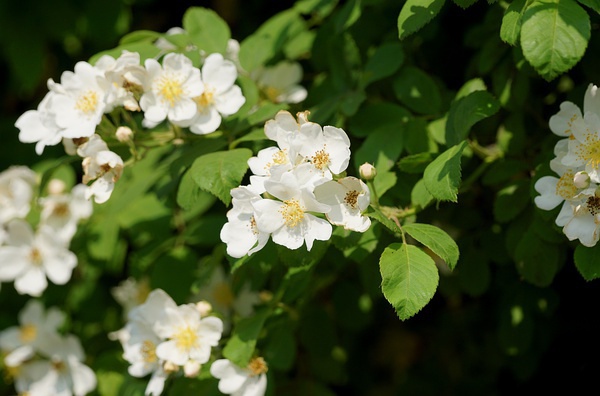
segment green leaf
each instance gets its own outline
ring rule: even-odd
[[[478,122],[495,114],[501,108],[499,103],[488,91],[476,91],[452,103],[446,124],[446,141],[448,145],[456,145],[467,137],[471,127]]]
[[[424,172],[424,182],[427,189],[438,201],[448,201],[457,202],[458,189],[461,179],[461,159],[462,153],[468,143],[464,140],[463,142],[451,147],[435,159],[432,163],[428,165]]]
[[[434,18],[440,11],[445,1],[446,0],[408,0],[403,6],[398,18],[398,29],[400,41],[419,30]]]
[[[270,316],[270,309],[264,308],[256,311],[252,316],[242,319],[234,326],[232,335],[223,350],[223,356],[231,361],[240,367],[246,367],[254,353],[257,339],[263,327],[265,320]]]
[[[338,14],[335,16],[336,28],[337,33],[340,33],[345,30],[351,26],[360,18],[361,14],[361,0],[351,0],[342,6]]]
[[[382,131],[389,134],[398,133],[401,128],[410,120],[411,114],[405,108],[389,102],[382,102],[378,103],[369,103],[361,107],[359,112],[360,116],[351,118],[349,124],[348,132],[354,136],[359,137],[367,137],[375,133]]]
[[[391,169],[403,150],[403,139],[402,128],[398,128],[394,133],[389,133],[385,130],[381,130],[370,135],[363,143],[354,155],[354,161],[356,168],[366,162],[373,164],[377,168],[378,172],[386,171]]]
[[[121,55],[124,50],[132,52],[136,52],[140,54],[140,61],[143,63],[146,59],[155,57],[162,51],[151,42],[149,41],[139,41],[132,43],[124,44],[110,50],[103,51],[99,53],[94,55],[90,58],[89,63],[94,64],[101,56],[105,55],[109,55],[116,59]]]
[[[460,7],[464,9],[465,9],[476,3],[479,0],[453,0],[454,3]]]
[[[590,8],[595,11],[595,12],[600,13],[600,0],[578,0],[579,2],[580,3]]]
[[[500,31],[500,38],[505,42],[513,46],[517,43],[521,29],[522,20],[523,14],[526,8],[526,0],[514,0],[508,7],[502,20],[502,23]]]
[[[513,219],[521,213],[527,206],[530,202],[530,184],[529,180],[520,180],[505,187],[497,193],[493,208],[494,216],[498,222],[504,223]]]
[[[436,156],[434,153],[426,152],[410,155],[403,158],[398,161],[398,167],[402,172],[409,173],[413,173],[418,174],[423,172],[430,163],[434,160]]]
[[[138,42],[149,42],[147,41],[153,42],[159,38],[163,36],[162,34],[157,32],[146,30],[139,30],[127,34],[120,39],[119,45],[123,45]]]
[[[523,21],[521,29],[521,45],[524,57],[544,79],[549,81],[570,69],[581,59],[586,49],[590,36],[590,21],[588,13],[573,0],[537,0],[530,3],[523,15]]]
[[[438,271],[432,258],[415,246],[395,243],[388,246],[381,255],[379,264],[382,278],[381,288],[386,299],[392,304],[401,320],[406,320],[420,311],[431,299],[435,293],[439,279]]]
[[[587,282],[595,279],[600,278],[600,256],[598,253],[599,246],[590,248],[579,244],[575,249],[574,258],[575,264],[579,272]]]
[[[363,81],[362,85],[366,86],[371,83],[390,76],[398,70],[404,61],[405,56],[401,45],[397,43],[385,43],[379,47],[367,61],[362,79]]]
[[[546,287],[550,285],[559,268],[560,256],[558,245],[548,243],[539,238],[533,231],[527,230],[521,237],[515,249],[515,259],[518,272],[529,282],[537,286]]]
[[[199,210],[204,209],[208,206],[213,204],[215,200],[214,196],[200,189],[196,182],[193,180],[191,171],[189,170],[184,173],[181,179],[177,193],[177,198],[176,196],[177,204],[186,211]]]
[[[397,98],[410,109],[421,114],[435,114],[440,112],[442,102],[439,88],[430,76],[421,70],[415,67],[410,66],[402,69],[398,77],[394,80],[393,87]]]
[[[195,280],[194,273],[198,266],[198,256],[190,249],[186,247],[176,247],[160,257],[154,262],[151,277],[151,287],[163,289],[167,293],[179,304],[186,303],[189,296],[191,288]]]
[[[423,179],[420,179],[414,186],[411,192],[411,202],[413,206],[423,209],[433,202],[434,198],[429,192],[426,188]]]
[[[226,50],[228,41],[231,37],[230,29],[226,22],[214,11],[209,9],[198,7],[191,7],[185,13],[183,19],[183,27],[189,35],[191,39],[198,48],[204,50],[209,54],[218,52],[224,54]]]
[[[419,242],[427,247],[446,262],[448,266],[451,270],[454,269],[458,261],[459,255],[459,250],[455,241],[444,231],[438,227],[432,225],[426,224],[413,223],[404,225],[402,229]]]
[[[247,161],[252,155],[251,150],[242,148],[228,151],[224,151],[206,154],[196,159],[193,164],[190,171],[193,179],[200,188],[213,194],[228,206],[231,200],[230,190],[239,186],[248,168]]]

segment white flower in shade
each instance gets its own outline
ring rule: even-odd
[[[586,127],[582,129],[577,128],[572,130],[572,138],[568,140],[568,153],[563,157],[561,162],[566,166],[573,168],[583,168],[593,182],[600,183],[600,118],[597,114],[588,112],[584,114],[584,119]]]
[[[111,289],[111,293],[115,299],[123,308],[124,314],[128,314],[132,309],[144,303],[146,300],[151,290],[150,287],[149,280],[146,276],[139,281],[130,277],[120,283],[118,286]]]
[[[584,115],[589,112],[600,115],[600,96],[597,91],[598,87],[590,83],[587,89],[584,98],[583,114],[578,106],[571,102],[567,101],[561,103],[559,112],[550,118],[549,125],[552,132],[558,136],[567,137],[571,136],[576,130],[580,135],[584,134],[587,127]]]
[[[96,127],[100,122],[106,109],[106,97],[110,88],[109,82],[105,79],[102,71],[86,62],[79,62],[75,65],[74,72],[66,71],[61,75],[61,83],[57,84],[50,80],[48,84],[50,89],[54,94],[49,104],[51,111],[55,116],[56,125],[60,128],[60,135],[65,138],[73,138],[88,137],[93,135]]]
[[[266,373],[268,370],[267,364],[262,357],[258,357],[251,360],[249,364],[246,368],[240,368],[227,359],[219,359],[212,363],[210,371],[215,378],[219,379],[218,388],[220,392],[235,396],[262,396],[266,393],[267,383]]]
[[[574,240],[579,239],[582,245],[589,247],[593,247],[598,242],[600,235],[600,198],[594,195],[581,199],[578,203],[564,202],[555,222],[559,226],[563,227],[563,232],[569,240]]]
[[[39,227],[35,235],[29,224],[19,219],[11,221],[8,225],[8,238],[6,246],[0,246],[0,281],[7,281],[14,280],[15,289],[21,294],[27,294],[38,297],[47,287],[47,276],[53,283],[61,285],[69,281],[73,270],[77,263],[77,257],[67,249],[51,227],[45,226]]]
[[[36,300],[29,300],[23,309],[19,314],[19,326],[12,327],[0,332],[0,348],[4,351],[10,352],[5,356],[5,365],[12,367],[17,367],[26,360],[34,356],[36,352],[47,349],[49,345],[55,342],[58,335],[57,330],[64,322],[64,314],[55,308],[50,308],[46,313],[42,304]]]
[[[124,106],[127,110],[139,112],[140,108],[134,94],[141,94],[143,81],[145,76],[145,70],[140,64],[140,55],[136,52],[123,51],[120,57],[116,59],[108,55],[102,56],[97,62],[95,67],[103,71],[106,79],[110,85],[105,99],[106,103],[106,107],[105,112],[109,112],[117,106]]]
[[[146,59],[145,66],[147,71],[143,86],[145,91],[140,100],[140,105],[144,113],[144,126],[153,127],[166,119],[175,123],[191,119],[196,113],[196,104],[193,98],[199,97],[204,91],[204,86],[200,77],[200,70],[192,65],[192,61],[183,54],[170,53],[163,57],[162,66],[154,59]]]
[[[32,395],[81,396],[85,395],[95,389],[97,384],[97,380],[93,371],[83,363],[85,356],[80,342],[76,336],[68,335],[62,338],[60,337],[43,352],[50,360],[39,360],[29,363],[29,370],[37,374],[31,376],[40,376],[40,378],[31,384],[28,390],[28,394]]]
[[[0,173],[0,225],[5,224],[12,219],[19,218],[24,218],[30,212],[30,206],[37,180],[36,174],[30,169],[24,166],[14,166]]]
[[[230,256],[238,258],[247,254],[250,255],[255,252],[260,250],[267,244],[270,235],[257,229],[254,208],[251,203],[263,199],[250,187],[242,186],[231,190],[233,208],[227,212],[227,217],[228,221],[221,230],[220,236],[222,241],[227,244],[227,252]]]
[[[269,100],[275,103],[298,103],[304,100],[307,95],[307,90],[299,84],[303,76],[303,70],[298,62],[282,61],[271,67],[265,67],[261,69],[256,73],[254,78],[257,82],[257,84],[265,94]]]
[[[329,181],[315,188],[315,195],[318,201],[328,205],[332,208],[326,215],[327,219],[334,225],[342,226],[346,229],[359,232],[365,232],[369,228],[371,223],[370,218],[361,214],[368,208],[370,201],[370,192],[366,184],[359,179],[352,177],[347,177],[334,181]]]
[[[182,367],[190,360],[203,364],[209,360],[211,352],[211,347],[217,346],[222,334],[223,326],[221,319],[214,317],[201,317],[194,304],[186,304],[173,308],[166,308],[160,321],[156,323],[155,330],[160,337],[167,340],[158,345],[156,349],[156,355],[161,359]]]
[[[342,129],[331,126],[325,126],[323,129],[317,124],[309,122],[300,126],[300,131],[302,142],[302,146],[300,150],[300,154],[306,157],[315,167],[323,172],[327,175],[330,172],[337,175],[341,173],[347,168],[350,157],[350,141],[347,135]]]
[[[17,120],[15,125],[19,130],[19,141],[23,143],[36,143],[35,151],[38,155],[42,154],[46,146],[53,146],[61,142],[63,136],[61,132],[61,128],[57,125],[51,103],[56,94],[52,91],[47,93],[38,106],[37,110],[29,110],[22,114]]]
[[[202,79],[204,86],[204,91],[199,95],[194,98],[196,105],[196,110],[193,118],[176,123],[177,125],[190,128],[190,131],[196,134],[207,134],[216,131],[221,124],[222,116],[228,116],[236,113],[245,102],[245,98],[242,93],[240,87],[234,84],[237,77],[237,70],[233,62],[226,60],[221,54],[215,53],[207,57],[202,68]]]
[[[114,185],[120,178],[123,170],[124,164],[120,156],[109,150],[105,142],[103,142],[99,135],[95,134],[85,143],[79,147],[77,153],[84,158],[82,165],[84,170],[83,183],[86,184],[91,181],[95,180],[87,189],[85,195],[87,200],[94,196],[95,203],[104,203],[109,199],[114,189]]]
[[[47,225],[55,230],[57,236],[67,245],[75,234],[77,229],[77,225],[80,220],[89,218],[92,213],[92,204],[86,197],[87,186],[80,184],[73,187],[69,194],[53,194],[40,199],[42,208],[41,217],[41,224]]]
[[[273,241],[290,249],[296,249],[306,243],[307,249],[311,250],[314,240],[328,240],[332,232],[332,228],[330,223],[308,212],[326,213],[331,210],[330,206],[317,201],[313,192],[315,186],[321,184],[327,180],[318,174],[310,164],[303,164],[298,166],[293,170],[282,174],[280,180],[268,180],[264,183],[267,192],[281,201],[262,199],[252,202],[256,215],[256,224],[259,231],[271,234]]]

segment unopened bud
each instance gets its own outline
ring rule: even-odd
[[[573,182],[576,187],[580,189],[584,189],[590,186],[590,178],[588,174],[584,171],[579,171],[581,172],[578,172],[574,175]]]
[[[117,140],[123,143],[130,142],[133,136],[133,132],[130,128],[125,126],[121,126],[116,130],[116,134]]]
[[[307,111],[299,112],[295,115],[297,115],[298,124],[301,125],[309,122],[308,119],[309,114],[310,116],[310,111],[306,110]]]
[[[197,361],[193,360],[189,360],[184,364],[183,369],[185,377],[190,378],[196,377],[200,371],[201,367],[201,366]]]
[[[368,163],[364,163],[359,167],[359,171],[361,178],[368,181],[372,180],[376,177],[377,173],[376,169],[373,165]]]
[[[196,303],[196,308],[199,313],[200,313],[201,317],[204,317],[211,313],[212,309],[212,305],[208,302],[203,300]]]
[[[169,373],[173,373],[179,370],[179,366],[173,362],[171,361],[166,361],[163,366],[164,371],[169,374]]]
[[[52,179],[48,184],[48,193],[53,195],[57,195],[62,194],[65,190],[65,184],[62,180],[56,179]]]

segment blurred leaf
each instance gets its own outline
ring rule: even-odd
[[[537,286],[546,287],[550,285],[559,268],[559,264],[560,256],[558,246],[545,242],[538,237],[533,231],[527,230],[521,237],[516,247],[515,258],[518,271],[527,281]]]
[[[268,308],[257,309],[253,316],[242,319],[235,324],[231,337],[223,349],[223,356],[231,361],[240,367],[246,367],[253,355],[257,340],[265,322],[271,312]]]
[[[473,249],[469,249],[462,254],[461,265],[457,268],[456,273],[458,277],[461,288],[464,292],[471,296],[480,296],[484,294],[489,287],[491,280],[491,272],[487,256],[481,251]]]
[[[435,159],[432,163],[428,165],[424,172],[423,180],[428,191],[439,201],[448,201],[457,202],[458,189],[461,179],[461,158],[463,150],[466,148],[468,142],[464,141],[452,147],[451,147]]]
[[[268,338],[266,344],[262,350],[263,356],[268,363],[269,367],[278,370],[286,371],[292,368],[296,357],[296,340],[290,323],[287,321],[276,326],[268,328]]]
[[[370,135],[367,138],[354,154],[354,161],[356,168],[366,162],[373,164],[377,169],[379,173],[389,170],[393,167],[395,162],[398,158],[403,148],[403,137],[402,130],[399,129],[391,134],[384,130],[381,130]]]
[[[578,245],[575,249],[574,258],[575,264],[579,272],[586,281],[590,281],[595,279],[600,278],[600,256],[598,252],[599,247],[586,247],[582,245]]]
[[[478,122],[495,114],[500,108],[498,101],[489,93],[485,91],[476,91],[452,103],[446,124],[446,142],[450,145],[456,145],[467,137],[472,126]]]
[[[415,246],[395,243],[388,246],[381,255],[380,262],[380,269],[382,277],[381,289],[386,299],[392,304],[401,320],[405,320],[415,315],[429,302],[435,293],[439,279],[438,271],[432,258]]]
[[[580,3],[590,8],[595,11],[595,12],[600,13],[600,0],[578,0],[579,2]]]
[[[410,119],[411,115],[405,108],[389,102],[381,102],[379,103],[368,103],[362,106],[359,111],[359,116],[352,117],[349,122],[348,132],[352,135],[358,137],[367,137],[372,134],[380,133],[399,134],[403,127]]]
[[[514,0],[508,7],[502,20],[502,23],[500,31],[500,38],[505,42],[513,46],[517,44],[521,28],[523,14],[526,8],[526,0]]]
[[[222,201],[226,206],[231,202],[230,190],[239,186],[248,168],[247,161],[253,154],[249,149],[235,149],[235,150],[216,152],[203,155],[195,160],[190,170],[192,178],[200,188],[213,194]]]
[[[360,18],[361,12],[361,0],[350,0],[342,6],[339,12],[335,17],[336,25],[336,29],[339,34],[344,30],[351,26]]]
[[[584,10],[573,0],[537,0],[530,3],[524,13],[521,31],[521,45],[524,57],[544,79],[549,81],[570,69],[582,58],[590,37],[590,21],[588,13]]]
[[[229,27],[225,21],[224,22],[215,11],[209,9],[197,7],[191,7],[185,13],[183,17],[183,29],[187,32],[194,43],[198,48],[207,52],[208,54],[213,53],[218,53],[225,54],[227,43],[231,36]]]
[[[393,83],[393,87],[397,98],[410,109],[421,114],[435,114],[440,112],[441,108],[441,95],[438,87],[430,76],[416,67],[409,66],[402,69],[400,73]]]
[[[124,45],[139,42],[153,42],[164,35],[160,33],[148,30],[139,30],[127,34],[122,37],[119,41],[119,45]]]
[[[160,288],[170,295],[176,303],[180,304],[187,303],[190,295],[190,291],[195,279],[194,273],[198,267],[198,256],[190,249],[186,247],[176,247],[160,257],[154,262],[151,274],[151,285],[152,289]]]
[[[398,18],[398,29],[400,41],[419,30],[434,18],[440,11],[445,1],[446,0],[408,0],[403,6]]]
[[[407,173],[414,173],[418,174],[423,172],[430,163],[434,160],[436,156],[434,153],[426,152],[415,154],[404,157],[399,160],[397,165],[400,171]]]
[[[460,7],[464,9],[465,9],[476,3],[479,0],[453,0],[454,3]]]
[[[405,56],[401,45],[397,43],[385,43],[376,49],[372,56],[368,60],[365,66],[364,73],[362,78],[363,82],[362,85],[366,86],[371,83],[390,76],[398,70],[404,61]]]
[[[530,202],[530,193],[529,195],[530,184],[529,180],[522,180],[511,184],[499,191],[494,202],[494,216],[498,222],[504,223],[513,219],[527,207]]]
[[[406,232],[419,242],[427,247],[442,259],[443,259],[451,270],[453,270],[458,262],[459,254],[459,250],[455,241],[444,231],[438,227],[432,225],[426,224],[412,223],[414,224],[407,224],[403,226],[404,231]]]

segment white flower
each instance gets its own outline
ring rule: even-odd
[[[0,225],[6,224],[9,221],[16,218],[24,218],[30,212],[30,205],[33,195],[33,190],[37,183],[37,176],[32,170],[24,166],[14,166],[0,173]]]
[[[30,363],[30,370],[37,372],[41,377],[30,385],[27,393],[33,396],[38,395],[71,396],[82,396],[92,391],[96,387],[97,383],[96,377],[93,371],[83,363],[85,356],[79,340],[74,335],[68,335],[63,338],[58,338],[44,353],[50,360],[40,360]]]
[[[293,171],[283,173],[279,182],[272,179],[265,181],[265,187],[267,192],[282,201],[277,201],[269,199],[262,199],[252,202],[256,215],[256,224],[259,231],[271,234],[273,241],[290,249],[296,249],[306,242],[307,250],[311,250],[314,240],[327,240],[331,237],[332,227],[328,222],[307,212],[327,213],[331,209],[329,205],[323,204],[317,201],[313,194],[314,187],[326,180],[315,172],[313,166],[309,164],[303,164],[296,167]]]
[[[141,93],[143,81],[145,76],[145,70],[140,64],[140,55],[136,52],[123,51],[120,57],[116,59],[108,55],[102,56],[97,62],[95,67],[103,71],[106,79],[110,85],[105,98],[106,106],[105,112],[109,112],[117,106],[123,106],[130,111],[139,111],[140,107],[135,97],[135,93]]]
[[[82,219],[86,219],[90,217],[92,213],[92,204],[86,197],[87,186],[78,183],[71,191],[70,194],[55,194],[39,199],[42,206],[41,219],[41,223],[49,226],[55,230],[57,236],[64,242],[65,246],[70,242],[77,229],[77,223]]]
[[[172,122],[179,122],[191,119],[196,113],[196,104],[193,99],[201,95],[204,91],[204,86],[200,77],[200,70],[192,65],[191,60],[182,54],[169,53],[164,58],[161,66],[155,59],[146,59],[145,64],[147,72],[143,85],[144,93],[140,100],[140,105],[144,113],[144,126],[152,127],[167,119]]]
[[[64,321],[64,314],[55,308],[50,308],[45,314],[43,305],[38,300],[29,300],[23,309],[19,314],[19,327],[12,327],[0,332],[0,348],[4,351],[10,352],[5,356],[5,362],[7,366],[16,367],[33,356],[37,352],[45,350],[56,341],[58,328]]]
[[[51,91],[55,94],[49,104],[51,111],[55,116],[56,125],[60,128],[60,135],[65,138],[73,138],[88,137],[93,135],[96,127],[100,122],[106,109],[106,97],[110,88],[110,84],[104,77],[102,71],[86,62],[79,62],[75,65],[74,72],[66,71],[61,75],[61,83],[57,84],[50,80],[48,84]]]
[[[593,247],[598,242],[600,235],[599,229],[600,227],[600,198],[592,195],[582,199],[577,203],[565,202],[562,207],[556,220],[556,224],[563,227],[563,232],[569,240],[579,239],[582,245],[589,247]]]
[[[220,236],[222,241],[227,244],[227,252],[230,256],[238,258],[247,254],[250,255],[257,251],[261,250],[266,244],[269,238],[269,234],[258,230],[256,225],[255,212],[251,203],[263,199],[250,187],[242,186],[231,190],[233,208],[227,212],[228,221],[221,230]]]
[[[134,308],[144,303],[148,297],[150,290],[149,280],[146,276],[139,281],[130,277],[120,283],[118,286],[111,289],[111,293],[115,299],[123,308],[126,315]]]
[[[160,36],[154,43],[155,46],[160,49],[166,51],[172,51],[177,49],[177,46],[176,46],[166,39]],[[179,27],[172,27],[165,32],[166,37],[167,36],[181,34],[186,34],[186,32],[183,28]]]
[[[22,114],[17,120],[15,125],[19,130],[19,141],[23,143],[36,143],[35,151],[38,155],[42,154],[46,146],[53,146],[59,143],[62,139],[61,128],[57,125],[51,103],[56,94],[52,91],[47,93],[38,106],[37,110],[29,110]]]
[[[14,220],[8,224],[8,238],[7,245],[0,247],[0,281],[6,281],[15,280],[14,285],[19,294],[27,294],[38,297],[47,287],[46,276],[55,284],[64,284],[69,281],[73,269],[77,264],[77,257],[65,247],[52,228],[47,226],[40,226],[35,236],[29,224],[21,220]]]
[[[182,366],[190,360],[203,364],[209,360],[212,347],[217,346],[222,334],[223,326],[221,319],[214,317],[201,318],[193,303],[171,308],[166,308],[163,317],[155,326],[157,334],[162,338],[168,339],[157,346],[156,355],[161,359]]]
[[[267,382],[266,373],[268,370],[267,366],[263,358],[258,357],[251,360],[247,368],[240,368],[227,359],[217,359],[211,366],[210,371],[213,376],[219,380],[218,388],[222,393],[237,396],[262,396],[266,393]]]
[[[204,86],[204,90],[201,94],[193,98],[196,104],[196,110],[194,115],[191,119],[176,123],[177,125],[190,128],[190,131],[196,134],[207,134],[216,131],[221,124],[222,116],[227,116],[236,113],[245,102],[245,98],[242,93],[240,87],[234,84],[237,77],[237,71],[233,62],[224,59],[221,54],[215,53],[207,57],[202,68],[202,79]]]
[[[593,113],[586,113],[584,119],[586,127],[581,129],[577,128],[572,130],[572,138],[568,142],[568,153],[562,159],[562,163],[566,166],[574,168],[584,168],[593,182],[600,183],[600,117]]]
[[[584,117],[586,113],[593,113],[600,116],[600,96],[598,93],[598,87],[590,83],[584,97],[583,115],[577,104],[567,101],[561,103],[559,112],[550,118],[549,125],[552,132],[559,136],[568,137],[572,135],[576,130],[580,134],[585,133],[587,126]]]
[[[308,122],[300,126],[300,133],[302,144],[299,153],[305,157],[318,169],[322,171],[326,176],[330,172],[337,175],[343,172],[348,166],[350,155],[350,141],[347,135],[342,129],[331,126],[326,126],[322,129],[317,123]]]
[[[289,150],[297,153],[302,145],[302,143],[299,139],[301,125],[308,123],[308,111],[298,113],[296,118],[283,109],[276,114],[274,119],[266,122],[264,129],[266,136],[271,140],[275,141],[281,150]],[[296,163],[297,159],[292,157],[292,162]]]
[[[359,179],[352,177],[346,177],[335,181],[329,181],[315,188],[315,195],[318,201],[326,204],[330,206],[331,210],[326,213],[326,217],[332,224],[342,226],[346,229],[359,232],[365,232],[369,228],[371,223],[370,218],[361,214],[368,208],[370,201],[370,193],[366,184]]]
[[[77,153],[84,158],[82,165],[85,173],[83,177],[83,183],[86,184],[90,181],[95,180],[86,190],[86,199],[90,199],[93,195],[96,203],[104,203],[109,199],[114,189],[114,184],[120,179],[124,165],[120,156],[110,150],[102,140],[99,135],[95,134],[85,143],[79,147]]]
[[[260,69],[255,75],[255,79],[258,85],[272,102],[277,103],[298,103],[304,100],[307,95],[306,89],[299,84],[303,76],[302,68],[298,62],[282,61],[273,66]]]

